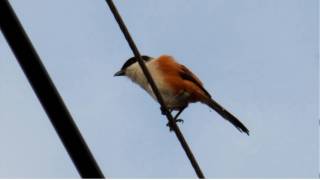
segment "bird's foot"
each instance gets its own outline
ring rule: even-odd
[[[182,119],[177,119],[174,121],[178,123],[179,122],[183,124],[184,122],[184,120]]]
[[[169,122],[165,125],[169,127],[170,132],[173,131],[173,125]],[[176,119],[175,118],[174,123],[182,123],[183,125],[184,121],[183,119]]]

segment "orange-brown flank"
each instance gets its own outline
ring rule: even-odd
[[[182,91],[188,92],[190,95],[189,102],[196,102],[198,101],[203,102],[207,101],[210,96],[208,93],[203,90],[202,82],[187,68],[184,66],[178,63],[170,56],[166,55],[161,55],[157,60],[159,70],[162,71],[164,79],[172,89],[174,91],[173,93],[177,95]],[[184,75],[192,77],[192,81],[190,80],[186,80],[181,76]]]

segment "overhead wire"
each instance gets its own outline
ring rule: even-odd
[[[175,120],[172,115],[168,110],[162,96],[157,87],[153,79],[142,58],[140,53],[131,36],[124,22],[115,5],[112,0],[105,0],[108,5],[113,15],[130,47],[141,68],[149,83],[161,107],[162,114],[163,112],[167,118],[170,127],[174,132],[177,137],[187,156],[192,166],[193,167],[198,178],[204,179],[205,177],[198,163],[182,133],[177,125]]]
[[[46,113],[62,142],[75,166],[82,178],[105,178],[80,132],[54,84],[44,66],[40,58],[23,28],[8,0],[0,0],[0,28],[9,45],[28,80]]]

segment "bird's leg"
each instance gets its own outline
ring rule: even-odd
[[[176,122],[183,122],[181,123],[185,122],[181,119],[177,119],[182,112],[184,111],[187,106],[184,106],[184,108],[183,106],[175,116],[174,119]]]
[[[185,121],[182,119],[177,119],[182,112],[184,111],[187,106],[185,106],[181,108],[178,113],[174,116],[173,121],[174,119],[174,123],[179,122],[183,123]],[[171,132],[173,129],[171,125],[170,126],[170,122],[168,122],[166,126],[168,126],[170,129]]]

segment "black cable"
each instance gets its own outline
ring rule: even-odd
[[[129,32],[112,0],[106,0],[107,3],[114,16],[128,43],[133,52],[134,56],[138,59],[138,62],[142,69],[148,81],[151,86],[153,91],[157,98],[157,99],[161,106],[161,109],[165,114],[168,120],[171,127],[174,131],[179,141],[182,146],[192,165],[196,173],[199,178],[205,178],[204,175],[201,170],[192,152],[183,135],[180,130],[171,114],[168,110],[158,89],[155,84],[153,79],[144,62],[142,59],[140,54]]]
[[[1,30],[25,74],[54,127],[65,147],[77,169],[82,178],[104,178],[104,177],[89,149],[80,133],[80,132],[70,114],[47,72],[32,44],[19,21],[8,1],[9,0],[0,0],[0,26]]]

